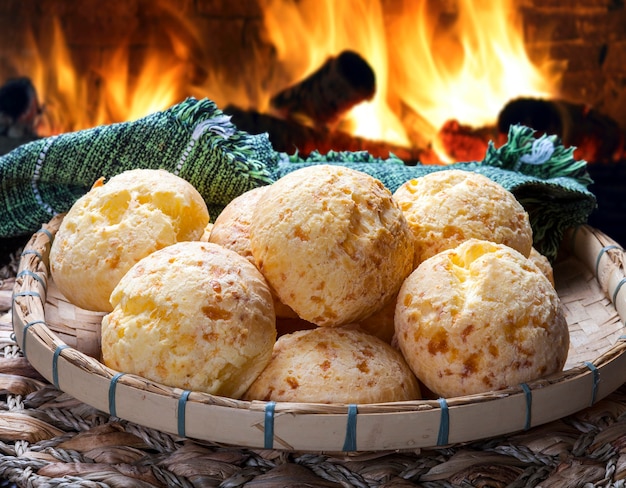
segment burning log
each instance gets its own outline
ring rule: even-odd
[[[401,99],[398,103],[397,115],[405,131],[411,145],[415,147],[429,147],[432,142],[431,138],[433,134],[436,134],[437,130],[430,122],[417,111]]]
[[[382,141],[375,141],[354,136],[338,130],[331,130],[325,127],[319,128],[309,127],[292,120],[286,120],[270,115],[251,110],[244,110],[234,106],[226,106],[224,112],[232,117],[232,122],[240,129],[253,134],[268,133],[272,145],[276,151],[292,154],[296,152],[304,157],[316,150],[323,154],[332,151],[368,151],[372,156],[387,159],[392,153],[408,164],[414,164],[419,161],[425,164],[435,164],[440,162],[430,149],[419,149],[393,145]]]
[[[422,149],[398,146],[382,141],[376,141],[359,137],[337,130],[332,130],[325,127],[319,128],[309,127],[293,120],[284,120],[277,117],[252,110],[245,110],[231,105],[224,108],[224,112],[232,117],[232,122],[240,129],[253,134],[267,133],[274,149],[281,152],[292,154],[296,152],[303,156],[307,156],[314,151],[318,151],[323,154],[329,151],[366,151],[375,157],[386,159],[392,153],[408,164],[414,164],[419,161],[425,164],[436,164],[440,163],[436,155],[429,149]]]
[[[35,129],[38,118],[41,113],[41,108],[39,104],[36,91],[30,79],[25,77],[8,80],[4,85],[0,87],[0,135],[16,138],[35,135]]]
[[[624,155],[625,134],[614,120],[585,105],[577,104],[561,100],[547,100],[531,98],[520,98],[511,101],[503,107],[499,115],[497,125],[500,133],[506,134],[511,124],[520,123],[532,128],[541,133],[554,134],[558,135],[566,146],[573,146],[577,148],[575,152],[576,157],[591,162],[606,162],[623,160]]]
[[[281,118],[299,120],[313,126],[327,125],[335,123],[348,111],[357,104],[374,97],[376,86],[374,70],[359,54],[348,50],[335,57],[331,57],[316,71],[300,82],[276,94],[270,101],[271,106]]]
[[[462,124],[453,119],[446,122],[439,131],[437,136],[439,141],[447,156],[457,162],[482,161],[485,156],[489,142],[492,141],[497,142],[498,135],[495,128],[491,127],[482,127],[476,128]]]

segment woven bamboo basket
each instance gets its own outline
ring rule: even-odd
[[[308,452],[340,452],[410,450],[454,445],[526,430],[570,415],[592,405],[618,389],[626,380],[626,337],[624,333],[626,299],[623,250],[614,240],[595,228],[582,226],[567,233],[554,269],[556,286],[566,311],[572,341],[565,369],[556,375],[502,390],[462,397],[367,405],[249,402],[168,387],[137,376],[112,370],[98,361],[100,314],[79,309],[68,302],[55,288],[49,276],[48,261],[50,245],[62,219],[58,216],[31,237],[22,255],[13,293],[13,323],[15,338],[23,353],[37,371],[57,388],[109,415],[169,434],[241,447]]]

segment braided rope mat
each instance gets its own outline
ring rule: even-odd
[[[438,449],[394,452],[340,454],[334,453],[307,453],[245,449],[180,438],[109,416],[54,388],[24,358],[13,337],[10,310],[16,263],[0,268],[0,479],[0,486],[33,487],[220,487],[224,488],[315,487],[426,487],[527,487],[626,486],[626,384],[591,407],[573,415],[520,433]]]

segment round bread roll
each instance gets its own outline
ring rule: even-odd
[[[397,292],[405,278],[412,271],[413,249],[413,238],[405,218],[389,190],[378,180],[364,173],[345,167],[329,165],[317,165],[293,171],[269,186],[254,209],[250,230],[251,250],[258,267],[264,275],[280,300],[296,312],[298,316],[319,326],[337,326],[352,323],[371,315],[385,305]]]
[[[569,332],[559,297],[547,278],[530,260],[506,245],[471,239],[450,250],[444,251],[424,261],[407,279],[400,290],[395,315],[396,341],[412,370],[429,390],[443,397],[459,396],[500,389],[536,379],[562,370],[568,354]]]
[[[256,266],[250,244],[250,226],[254,209],[263,193],[270,187],[263,186],[248,191],[233,199],[216,218],[208,238],[208,242],[216,243],[234,251],[247,259]],[[286,318],[296,318],[297,314],[277,298],[273,292],[274,305],[277,317]]]
[[[104,316],[102,323],[102,361],[108,366],[122,372],[132,373],[169,386],[236,398],[240,397],[269,362],[276,337],[275,317],[269,288],[261,273],[244,258],[234,252],[214,244],[199,242],[180,242],[155,252],[138,262],[120,281],[111,295],[114,311]]]
[[[543,255],[533,247],[529,256],[529,258],[544,274],[548,279],[553,286],[555,286],[554,275],[554,271],[552,265],[547,257]]]
[[[201,195],[188,181],[163,170],[138,169],[125,172],[113,177],[105,184],[101,179],[83,196],[76,201],[64,218],[52,244],[50,254],[50,267],[51,275],[58,288],[71,303],[81,308],[96,311],[107,312],[113,310],[109,300],[112,290],[123,276],[137,261],[155,251],[180,241],[190,241],[200,239],[209,220],[207,207]]]
[[[243,399],[252,400],[327,403],[372,403],[416,400],[420,398],[419,384],[400,353],[385,342],[356,328],[340,327],[318,327],[314,329],[299,331],[278,337],[270,363],[244,395]]]
[[[472,238],[487,240],[508,245],[528,258],[533,244],[532,230],[528,214],[512,193],[486,176],[474,172],[455,169],[436,171],[419,178],[408,180],[395,191],[394,196],[403,212],[415,237],[415,252],[414,267],[418,266],[422,261],[444,250],[453,248],[465,240]]]
[[[230,201],[214,221],[209,237],[209,241],[226,247],[236,252],[247,259],[253,264],[255,264],[250,245],[250,234],[249,230],[253,212],[260,198],[269,187],[267,186],[261,186],[244,193]]]

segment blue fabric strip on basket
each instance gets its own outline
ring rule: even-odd
[[[443,446],[448,444],[449,434],[449,408],[447,402],[445,398],[439,398],[438,401],[440,405],[441,409],[441,415],[440,424],[437,443],[438,446]]]
[[[264,428],[264,449],[273,449],[274,431],[274,421],[275,407],[276,403],[272,401],[267,402],[265,407]]]
[[[608,245],[604,247],[603,247],[598,254],[596,261],[595,268],[595,276],[597,277],[599,273],[599,267],[601,260],[601,259],[604,255],[604,254],[610,250],[615,249],[623,250],[620,246],[616,245]]]
[[[53,237],[52,233],[48,230],[44,228],[40,228],[36,233],[41,233],[46,234],[50,241],[52,242],[54,238]]]
[[[626,282],[626,278],[622,278],[618,284],[617,284],[612,296],[612,301],[615,305],[617,298],[617,296],[619,292],[622,287]]]
[[[45,280],[40,276],[36,273],[30,270],[26,269],[25,269],[21,271],[16,275],[16,279],[25,276],[29,276],[36,280],[42,287],[45,291],[47,288],[47,284]]]
[[[13,294],[13,297],[28,296],[33,296],[41,299],[42,298],[40,294],[38,292],[32,291],[22,291],[24,292],[20,292]]]
[[[350,404],[348,407],[348,414],[347,421],[346,434],[343,449],[343,451],[347,452],[352,451],[356,451],[357,447],[356,443],[357,433],[356,429],[358,408],[356,404]]]
[[[26,349],[26,342],[27,332],[29,328],[33,325],[38,324],[42,324],[46,325],[46,322],[43,320],[36,320],[25,324],[23,331],[22,341],[22,345],[21,350],[24,357],[27,358]]]
[[[598,387],[600,378],[599,379],[600,373],[596,366],[592,363],[588,361],[583,362],[587,368],[592,372],[593,376],[592,397],[590,406],[596,402],[597,392]]]
[[[41,296],[38,292],[30,291],[22,291],[24,292],[13,293],[12,298],[12,308],[15,309],[15,298],[22,296],[33,296],[43,300]],[[42,321],[35,321],[26,325],[23,331],[23,343],[22,341],[23,346],[22,348],[24,357],[26,357],[26,352],[25,348],[26,344],[26,332],[29,326],[35,323],[46,323]]]
[[[43,259],[41,253],[40,253],[37,251],[30,249],[24,250],[21,254],[22,257],[27,255],[32,254],[36,256],[41,260]]]
[[[59,389],[58,366],[58,359],[60,355],[63,350],[70,347],[66,344],[62,344],[56,347],[53,357],[52,364],[52,382],[55,388]]]
[[[119,380],[125,373],[116,373],[111,379],[109,387],[109,413],[112,417],[116,417],[116,390],[117,384]]]
[[[525,394],[526,404],[526,413],[524,430],[529,430],[531,426],[532,410],[532,392],[529,386],[525,383],[521,383],[520,385]]]
[[[182,392],[182,393],[178,401],[177,420],[177,427],[178,435],[182,437],[186,437],[186,407],[188,398],[191,393],[190,389]]]

